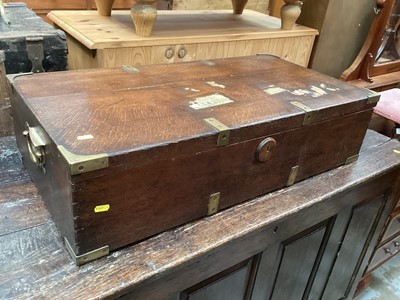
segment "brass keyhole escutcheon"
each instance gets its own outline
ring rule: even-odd
[[[257,161],[261,162],[265,162],[270,159],[276,147],[276,143],[275,139],[269,137],[269,138],[264,139],[258,146],[256,152],[256,157]]]

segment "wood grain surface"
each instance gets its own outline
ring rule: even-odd
[[[292,167],[298,166],[298,181],[344,164],[348,158],[357,154],[369,122],[374,104],[368,104],[368,92],[334,79],[270,56],[253,56],[249,57],[183,64],[169,68],[162,66],[143,67],[128,76],[119,70],[108,70],[108,81],[89,70],[63,76],[35,75],[18,77],[14,84],[13,111],[18,144],[28,169],[45,200],[62,234],[67,237],[78,256],[107,245],[113,250],[206,215],[210,194],[221,193],[220,210],[287,185]],[[105,153],[110,159],[106,168],[77,175],[70,175],[57,146],[62,146],[74,154],[85,155]],[[41,131],[46,144],[46,175],[30,160],[25,136],[26,122]],[[271,159],[264,163],[257,161],[255,153],[259,144],[266,138],[275,138],[277,145]],[[217,147],[218,130],[206,122],[207,118],[215,118],[230,129],[229,142],[223,147]],[[303,125],[305,112],[290,102],[298,101],[309,107],[307,125]],[[106,204],[113,209],[99,215],[93,208]],[[47,77],[45,84],[52,87],[45,92],[40,88]],[[168,77],[169,70],[178,74],[176,79]],[[220,105],[214,105],[215,98],[222,99]],[[95,74],[92,80],[88,74]],[[151,219],[153,226],[148,226]]]
[[[157,46],[162,45],[221,42],[273,38],[285,38],[309,35],[314,36],[318,34],[317,30],[298,25],[292,30],[281,30],[279,19],[260,13],[248,10],[241,15],[234,15],[231,10],[227,11],[159,11],[156,23],[151,37],[147,38],[137,36],[134,31],[134,26],[128,11],[115,11],[110,18],[99,16],[96,11],[51,11],[48,16],[54,23],[89,49],[96,49],[130,47]]]
[[[400,150],[400,144],[369,132],[359,160],[355,163],[341,167],[304,181],[293,186],[264,196],[224,211],[214,216],[195,221],[177,229],[173,229],[137,244],[114,252],[109,256],[77,268],[68,255],[53,222],[47,217],[47,221],[40,225],[32,227],[28,225],[23,229],[0,236],[0,268],[5,271],[0,273],[0,290],[3,297],[15,299],[45,298],[49,299],[60,298],[72,299],[115,298],[141,288],[136,295],[144,295],[151,290],[156,300],[169,289],[183,289],[190,281],[215,274],[234,261],[244,260],[267,247],[277,239],[275,232],[284,233],[284,227],[291,224],[283,221],[297,216],[311,222],[318,216],[318,212],[330,206],[335,209],[346,203],[352,196],[352,191],[359,187],[377,192],[395,179],[396,173],[400,165],[400,157],[394,150]],[[3,153],[16,153],[12,139],[0,138],[1,144],[9,144],[6,148],[0,148],[1,167],[8,156]],[[28,198],[35,193],[27,182],[22,180],[20,195],[14,198]],[[3,215],[13,219],[12,206],[2,206]],[[154,289],[150,283],[176,277],[159,285],[159,289]],[[23,169],[22,165],[14,159],[14,164],[9,166],[10,169]],[[1,204],[7,199],[12,203],[13,195],[5,196],[2,189]],[[12,182],[17,182],[21,177],[17,174]],[[190,271],[194,279],[183,272]],[[185,280],[176,275],[186,274]],[[345,197],[332,197],[333,195],[349,195]],[[41,207],[37,213],[46,214]],[[30,215],[25,209],[25,217],[29,219]],[[311,214],[307,219],[307,211]]]
[[[132,159],[131,167],[106,170],[113,176],[95,176],[83,181],[81,177],[74,181],[74,212],[77,231],[76,243],[82,254],[107,244],[112,250],[206,215],[211,194],[220,192],[219,211],[286,185],[292,166],[299,165],[299,171],[295,182],[343,164],[346,159],[358,152],[359,142],[363,138],[365,129],[357,128],[358,123],[368,123],[371,111],[330,122],[319,123],[306,129],[294,130],[267,136],[276,139],[277,145],[271,159],[264,163],[255,162],[254,150],[265,137],[202,153],[198,153],[194,156],[175,156],[171,159],[156,161],[139,159],[144,154],[139,154]],[[112,209],[103,214],[92,213],[95,206],[107,203]],[[342,134],[339,139],[332,138],[327,141],[326,136],[333,136],[338,132],[345,132],[347,128],[353,128],[350,134]],[[293,145],[297,146],[300,151],[293,151]],[[152,226],[147,225],[153,221]]]
[[[175,65],[145,66],[137,68],[139,72],[131,74],[118,70],[94,70],[18,77],[14,86],[16,91],[26,101],[49,136],[58,145],[62,145],[76,154],[113,153],[119,154],[166,145],[176,147],[201,140],[196,147],[185,148],[191,153],[203,151],[215,148],[216,130],[206,123],[203,119],[214,117],[231,129],[231,144],[249,140],[282,131],[290,130],[301,126],[305,112],[290,103],[297,100],[315,111],[309,123],[317,123],[364,110],[370,110],[373,106],[366,103],[369,92],[324,75],[269,56],[252,56],[252,57],[215,60],[212,65],[197,62]],[[194,101],[202,98],[209,99],[213,95],[220,95],[233,102],[222,105],[197,109],[190,108]],[[77,137],[91,134],[95,138],[79,142]],[[48,89],[36,88],[47,84]],[[267,92],[271,88],[279,92]]]
[[[198,10],[202,9],[203,10],[228,9],[232,9],[232,4],[231,0],[224,0],[220,1],[206,0],[201,1],[195,0],[173,0],[173,10]],[[249,0],[246,5],[246,9],[254,10],[265,14],[268,12],[268,8],[269,2],[268,0]]]

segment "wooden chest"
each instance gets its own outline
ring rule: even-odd
[[[273,190],[355,160],[359,150],[378,95],[271,56],[253,56],[249,57],[168,65],[37,74],[15,78],[12,101],[17,142],[26,166],[45,201],[78,264],[106,254],[112,250],[197,218],[213,214],[220,210]]]
[[[231,10],[219,10],[217,11],[159,11],[156,23],[151,37],[141,37],[136,35],[131,16],[129,11],[113,11],[111,17],[99,16],[96,11],[52,11],[48,16],[56,26],[67,33],[70,69],[105,68],[111,68],[128,65],[164,64],[211,59],[215,59],[260,54],[271,54],[302,66],[307,67],[317,30],[298,25],[292,30],[280,30],[281,23],[280,19],[246,9],[242,15],[233,15]]]

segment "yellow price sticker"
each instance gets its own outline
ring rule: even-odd
[[[94,210],[95,213],[106,212],[110,209],[110,205],[108,204],[104,204],[106,205],[100,205],[95,207]]]

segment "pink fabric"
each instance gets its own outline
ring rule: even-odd
[[[400,89],[398,88],[394,88],[396,89],[392,89],[381,92],[381,96],[379,101],[377,105],[374,109],[374,112],[379,115],[395,122],[396,123],[400,124]]]

